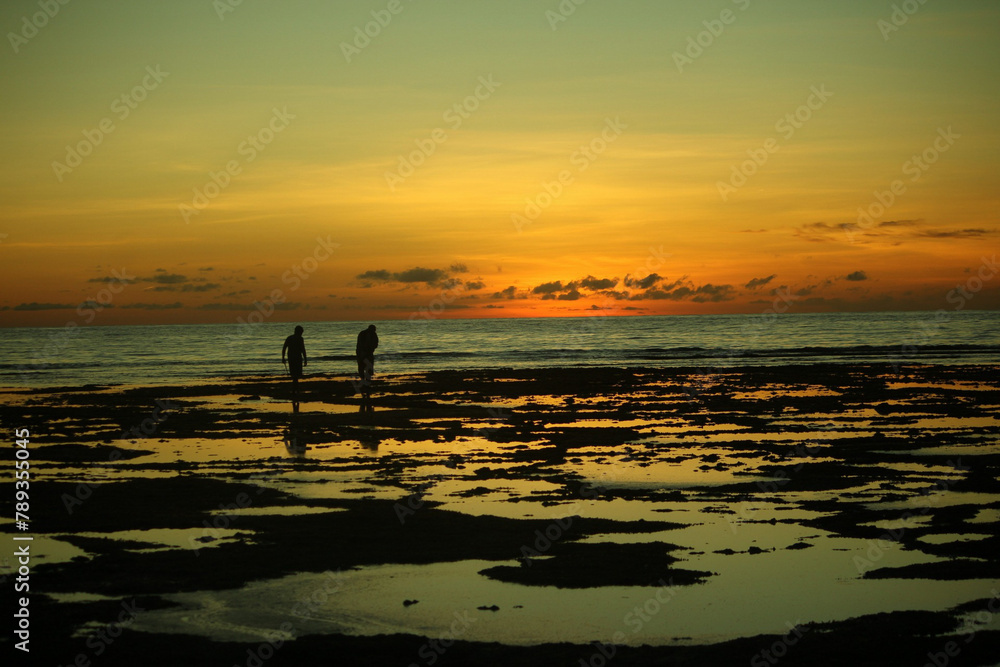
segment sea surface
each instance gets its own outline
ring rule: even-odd
[[[993,311],[939,311],[931,312],[615,317],[599,315],[571,318],[388,321],[376,322],[381,343],[376,353],[376,373],[393,375],[438,370],[579,366],[656,367],[695,367],[707,370],[743,365],[859,362],[884,363],[888,368],[903,363],[1000,363],[1000,313]],[[230,324],[46,328],[0,328],[0,387],[44,387],[92,384],[145,384],[197,382],[219,378],[285,374],[280,349],[295,323]],[[307,374],[353,374],[356,334],[370,322],[303,322],[309,362]]]

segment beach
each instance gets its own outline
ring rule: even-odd
[[[31,432],[31,583],[32,655],[58,664],[369,665],[925,664],[942,655],[952,664],[987,665],[1000,661],[1000,399],[995,366],[842,363],[700,368],[597,367],[439,371],[377,376],[369,402],[346,374],[307,375],[294,402],[286,378],[260,375],[197,383],[7,389],[0,397],[3,424]]]

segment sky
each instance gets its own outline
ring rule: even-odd
[[[1000,119],[1000,5],[991,1],[647,0],[360,0],[173,0],[169,2],[8,0],[0,5],[0,91],[0,285],[0,327],[172,323],[552,316],[970,309],[1000,309],[998,268]]]

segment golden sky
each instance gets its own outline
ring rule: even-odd
[[[954,309],[959,286],[964,308],[1000,308],[1000,277],[993,261],[998,242],[1000,6],[989,0],[939,2],[703,0],[656,2],[650,0],[360,1],[175,0],[159,3],[10,0],[1,4],[2,176],[0,180],[0,325],[232,322],[257,310],[273,321],[579,315],[598,310],[621,314],[758,313],[777,304],[791,312]]]

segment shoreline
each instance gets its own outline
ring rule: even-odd
[[[467,610],[477,620],[441,658],[446,665],[589,660],[600,641],[618,664],[647,664],[651,659],[710,665],[746,660],[789,636],[785,621],[802,630],[793,654],[805,664],[831,664],[852,643],[885,661],[960,639],[964,609],[987,605],[1000,581],[1000,395],[994,366],[907,366],[899,376],[867,364],[806,366],[727,368],[706,378],[698,369],[547,368],[417,373],[378,378],[371,402],[361,400],[347,374],[307,378],[294,413],[287,383],[255,375],[230,383],[0,393],[0,417],[32,431],[32,460],[38,475],[31,528],[52,553],[33,566],[33,613],[65,631],[66,646],[46,652],[62,664],[87,646],[82,620],[107,624],[130,598],[144,608],[101,662],[125,665],[145,648],[174,644],[203,656],[191,664],[242,663],[261,643],[246,638],[289,622],[292,628],[269,665],[321,662],[325,645],[370,653],[346,664],[377,660],[423,664],[419,648],[448,629],[446,612]],[[325,572],[341,572],[338,594],[306,616],[289,613],[291,602]],[[621,618],[665,589],[655,607],[677,611],[650,615],[635,635]],[[970,658],[1000,641],[1000,613],[978,629]],[[873,624],[908,647],[877,645],[869,635]],[[529,647],[516,645],[517,628],[535,638]],[[775,589],[767,579],[770,571],[789,580]],[[367,630],[344,632],[351,617]],[[107,597],[69,602],[83,592]],[[802,587],[829,593],[799,597]]]

